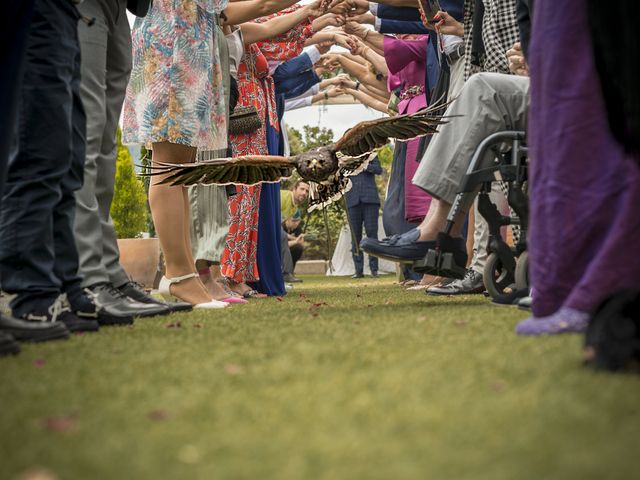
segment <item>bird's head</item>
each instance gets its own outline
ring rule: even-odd
[[[302,178],[310,181],[319,182],[326,179],[338,169],[338,160],[330,147],[321,147],[301,154],[296,158],[297,170]]]

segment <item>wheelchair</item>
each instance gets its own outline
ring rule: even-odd
[[[460,279],[464,277],[466,270],[466,253],[463,260],[455,251],[453,239],[450,234],[456,218],[461,210],[467,212],[478,192],[478,210],[489,225],[488,257],[483,277],[486,290],[493,298],[503,293],[505,288],[515,284],[517,289],[528,288],[527,230],[529,217],[527,192],[528,150],[525,140],[525,131],[502,131],[490,135],[479,144],[474,153],[460,189],[450,210],[444,230],[438,235],[436,248],[429,250],[426,256],[412,265],[415,272]],[[507,187],[507,201],[513,214],[503,216],[489,197],[492,183],[497,181],[504,182]],[[513,247],[504,241],[500,233],[501,226],[519,226],[520,234]]]

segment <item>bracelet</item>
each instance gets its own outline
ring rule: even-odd
[[[329,97],[327,91],[322,92],[324,93],[324,97],[325,101],[329,99]]]
[[[359,90],[361,84],[359,80],[358,79],[355,83],[355,88],[354,88],[356,91]]]

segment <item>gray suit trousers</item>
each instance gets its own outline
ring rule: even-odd
[[[75,236],[80,260],[79,272],[83,278],[83,286],[88,286],[101,282],[110,282],[117,287],[128,281],[127,275],[120,265],[116,236],[110,212],[113,195],[117,153],[116,132],[131,68],[131,34],[126,12],[126,0],[113,0],[106,2],[99,0],[86,0],[78,6],[82,14],[97,20],[91,27],[79,21],[79,34],[82,62],[81,98],[87,115],[87,137],[84,185],[76,194]]]

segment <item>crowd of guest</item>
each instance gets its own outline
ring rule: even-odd
[[[370,273],[377,277],[377,256],[401,263],[403,278],[432,295],[482,293],[489,229],[475,202],[460,205],[451,231],[453,252],[467,274],[456,280],[415,273],[410,265],[435,248],[476,147],[490,134],[504,130],[525,130],[530,150],[530,289],[523,293],[532,303],[532,316],[517,326],[518,334],[583,332],[599,302],[618,291],[638,287],[640,243],[629,241],[640,233],[637,110],[610,106],[627,94],[606,95],[601,88],[611,71],[609,56],[599,54],[587,6],[577,0],[561,2],[522,0],[318,0],[300,3],[290,0],[8,0],[4,34],[2,88],[0,251],[0,287],[12,296],[11,314],[0,319],[0,343],[4,352],[17,351],[17,342],[67,338],[71,332],[97,331],[101,326],[131,324],[135,319],[186,310],[236,308],[254,299],[285,295],[305,246],[302,224],[305,203],[314,186],[299,179],[287,190],[275,183],[182,187],[165,184],[163,174],[152,177],[148,201],[164,258],[164,271],[158,289],[165,301],[150,295],[122,269],[110,210],[114,186],[117,130],[121,118],[123,143],[145,145],[152,153],[152,165],[181,164],[225,157],[290,154],[284,112],[344,96],[391,116],[414,113],[439,103],[447,120],[436,135],[396,143],[382,211],[385,238],[377,239],[380,200],[374,177],[382,171],[376,158],[353,181],[346,198],[356,279],[363,276],[363,251],[369,254]],[[502,182],[494,182],[490,199],[506,204]],[[126,9],[138,17],[130,28]]]

